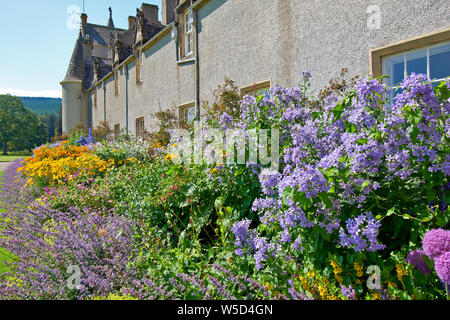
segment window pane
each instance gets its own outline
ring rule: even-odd
[[[187,109],[188,114],[187,115],[187,121],[190,122],[194,120],[195,116],[195,107],[191,107]]]
[[[427,50],[423,50],[409,54],[406,56],[407,64],[406,68],[407,70],[408,75],[412,74],[413,73],[420,74],[418,73],[423,74],[427,77]]]
[[[386,81],[387,86],[390,87],[399,84],[404,78],[404,56],[402,55],[394,57],[390,58],[385,59],[385,70],[383,70],[383,73],[389,77]]]
[[[431,79],[443,79],[450,76],[450,43],[445,45],[441,46],[430,49],[430,75]]]

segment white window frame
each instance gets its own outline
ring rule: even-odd
[[[139,53],[140,55],[140,60],[139,58],[140,66],[140,82],[143,82],[144,78],[143,80],[143,74],[144,58],[144,51],[142,48]]]
[[[183,122],[187,124],[191,123],[195,118],[195,102],[191,102],[179,106],[179,113],[180,121]],[[189,119],[189,116],[191,116],[191,119]]]
[[[430,49],[442,46],[449,45],[450,41],[444,41],[435,44],[409,50],[403,51],[399,53],[388,55],[382,57],[382,74],[387,74],[387,60],[398,57],[403,57],[404,69],[403,80],[408,76],[407,63],[407,56],[414,53],[426,50],[427,68],[427,81],[431,83],[438,83],[446,80],[446,78],[440,79],[431,79],[430,74]],[[389,98],[390,103],[394,102],[393,101],[393,92],[390,93]],[[388,87],[391,89],[395,87],[395,83],[394,86]],[[385,79],[385,84],[387,81],[389,80]]]
[[[193,27],[193,14],[192,10],[188,10],[185,15],[184,20],[184,46],[185,44],[184,55],[185,57],[189,56],[193,54],[193,47],[194,43],[193,36],[194,32]]]

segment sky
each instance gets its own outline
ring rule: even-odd
[[[11,94],[21,96],[61,97],[61,87],[59,83],[64,78],[74,47],[80,29],[73,25],[80,20],[77,10],[83,11],[83,0],[0,0],[0,94]],[[128,29],[128,16],[135,15],[137,9],[143,2],[158,5],[161,9],[161,0],[85,0],[85,11],[88,16],[88,23],[106,25],[109,17],[108,7],[112,7],[114,23],[117,28]]]

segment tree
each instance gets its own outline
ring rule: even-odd
[[[14,145],[17,148],[31,149],[36,146],[46,142],[45,126],[38,118],[36,114],[25,108],[21,99],[17,97],[9,95],[0,95],[0,141],[3,147],[3,154],[7,155],[10,145]]]
[[[28,110],[23,116],[22,120],[26,125],[22,130],[21,134],[16,135],[11,142],[11,146],[16,150],[27,150],[32,151],[32,149],[45,143],[49,141],[48,134],[48,130],[45,124],[39,119],[38,115]]]
[[[47,129],[47,136],[49,141],[50,141],[55,137],[56,131],[56,117],[54,113],[49,114],[39,115],[39,119],[42,123],[46,125]]]

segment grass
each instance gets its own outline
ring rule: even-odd
[[[30,153],[26,151],[19,151],[21,152],[16,152],[8,153],[8,156],[0,155],[0,162],[10,162],[16,159],[19,159],[31,156],[31,153]]]
[[[10,263],[14,261],[14,257],[11,253],[4,249],[0,247],[0,274],[8,272],[12,271],[9,268],[6,263]],[[3,182],[3,177],[4,171],[0,171],[0,186]]]

